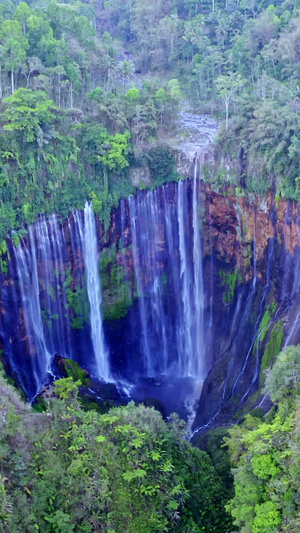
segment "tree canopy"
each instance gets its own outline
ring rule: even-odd
[[[152,408],[130,404],[123,408],[115,408],[103,415],[92,410],[83,412],[77,396],[79,382],[74,382],[71,377],[56,381],[54,385],[55,396],[48,395],[46,412],[38,413],[21,401],[15,391],[1,377],[0,430],[0,529],[6,533],[19,533],[39,531],[53,533],[108,531],[119,533],[145,533],[167,531],[226,533],[230,520],[223,507],[226,491],[207,454],[193,447],[182,438],[182,424],[174,414],[168,425],[164,422],[160,414]]]
[[[277,533],[285,531],[296,533],[300,528],[298,495],[299,485],[299,424],[300,392],[300,346],[291,346],[282,351],[279,355],[272,369],[267,371],[265,388],[269,393],[276,406],[262,419],[247,414],[244,422],[230,430],[230,438],[226,439],[226,443],[229,447],[233,468],[235,493],[233,498],[227,506],[227,510],[233,515],[234,523],[242,533]]]
[[[198,112],[211,113],[225,119],[225,128],[221,130],[217,146],[221,162],[229,162],[230,172],[225,175],[234,184],[259,193],[275,187],[277,195],[298,199],[300,194],[299,175],[300,149],[298,72],[299,68],[299,25],[298,0],[278,0],[270,5],[266,2],[217,0],[207,1],[181,0],[166,3],[159,0],[148,4],[140,0],[124,3],[117,0],[106,2],[69,0],[67,4],[61,0],[33,0],[16,3],[6,0],[0,5],[0,97],[2,114],[0,120],[0,200],[6,223],[0,223],[1,239],[9,229],[34,220],[38,213],[56,211],[66,215],[73,207],[81,207],[87,197],[104,206],[99,215],[109,225],[109,210],[123,196],[133,192],[130,176],[130,167],[143,169],[149,165],[149,151],[157,154],[167,138],[172,138],[182,106],[187,102]],[[151,185],[176,177],[173,163],[166,172],[159,166],[160,156],[154,164],[157,174],[151,173]],[[98,141],[96,153],[94,143],[86,138],[98,129]]]

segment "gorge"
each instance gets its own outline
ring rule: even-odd
[[[1,337],[2,357],[7,371],[23,389],[31,401],[54,376],[53,359],[56,354],[73,359],[94,376],[106,382],[113,381],[135,399],[143,400],[150,395],[167,404],[166,411],[182,409],[179,404],[196,395],[203,382],[202,392],[194,425],[196,429],[237,416],[246,401],[252,409],[268,399],[257,392],[264,381],[263,372],[283,346],[299,342],[300,329],[299,228],[299,208],[296,202],[276,198],[270,193],[264,197],[240,195],[238,190],[228,188],[215,192],[199,178],[199,168],[196,160],[193,178],[167,184],[152,191],[138,191],[136,195],[120,202],[119,208],[113,211],[111,227],[105,231],[95,218],[90,204],[86,204],[84,212],[76,211],[67,219],[41,216],[20,239],[15,236],[7,240],[7,252],[2,254],[1,315]]]

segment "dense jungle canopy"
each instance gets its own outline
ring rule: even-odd
[[[111,207],[118,203],[119,198],[135,191],[129,171],[135,167],[147,169],[152,186],[176,177],[175,159],[165,139],[172,135],[184,102],[192,103],[197,112],[208,112],[225,119],[224,128],[220,133],[216,158],[227,157],[231,163],[230,174],[222,168],[210,179],[218,183],[230,180],[237,185],[261,193],[272,187],[282,196],[299,199],[299,126],[299,0],[278,1],[273,4],[263,1],[158,1],[147,3],[141,1],[85,1],[32,0],[27,3],[9,0],[2,0],[0,8],[0,76],[1,126],[0,134],[1,188],[0,226],[2,238],[10,229],[20,227],[23,222],[32,222],[39,213],[58,212],[66,215],[73,207],[82,207],[87,196],[93,200],[94,208],[108,226]],[[139,187],[150,186],[141,179]]]

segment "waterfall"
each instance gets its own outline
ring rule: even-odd
[[[108,352],[106,348],[104,340],[103,323],[101,313],[102,297],[99,270],[99,258],[97,250],[97,240],[95,220],[91,203],[86,203],[84,211],[84,260],[87,273],[87,288],[90,307],[90,316],[91,334],[97,369],[97,376],[108,382],[110,379],[108,357]]]
[[[8,244],[10,253],[8,284],[3,284],[1,291],[2,302],[5,302],[5,313],[0,324],[0,333],[11,370],[31,400],[36,396],[45,383],[52,379],[53,359],[56,354],[73,359],[94,376],[106,381],[111,381],[110,359],[120,379],[151,378],[162,376],[173,378],[192,378],[202,381],[206,375],[205,354],[206,348],[204,331],[205,315],[202,262],[201,213],[200,192],[196,161],[194,178],[147,192],[138,191],[137,195],[121,202],[116,230],[117,237],[116,252],[110,264],[112,271],[122,271],[131,290],[132,306],[121,329],[124,341],[121,348],[115,347],[113,328],[108,327],[104,336],[102,313],[102,296],[97,228],[92,206],[87,203],[83,211],[74,211],[64,223],[58,216],[40,216],[36,223],[29,227],[28,234],[16,245],[11,239]]]
[[[10,285],[1,289],[2,300],[10,300],[11,306],[6,304],[4,320],[1,321],[1,335],[4,340],[4,347],[9,356],[9,363],[13,372],[29,399],[33,399],[45,383],[52,379],[52,362],[55,354],[74,359],[94,375],[106,381],[110,380],[108,351],[105,347],[101,313],[101,291],[95,220],[91,206],[87,204],[83,216],[79,210],[70,216],[66,224],[62,224],[59,218],[54,215],[49,217],[41,216],[35,224],[29,227],[28,236],[15,245],[13,240],[8,241],[10,259],[9,264],[9,277],[12,281]],[[12,345],[11,337],[21,339]]]
[[[149,344],[149,337],[148,328],[146,306],[142,286],[142,273],[140,265],[140,259],[138,255],[138,243],[139,235],[137,229],[137,222],[138,216],[134,199],[130,197],[129,200],[129,205],[131,225],[131,230],[133,250],[133,254],[135,269],[136,284],[137,288],[137,293],[139,300],[139,309],[142,332],[141,330],[142,338],[142,346],[144,362],[144,366],[147,375],[152,375],[151,360],[151,354]]]
[[[15,258],[20,291],[24,323],[28,341],[28,349],[31,356],[30,375],[31,388],[33,389],[33,394],[35,395],[41,383],[45,381],[48,373],[51,373],[51,356],[47,347],[44,332],[40,302],[40,295],[38,275],[38,268],[34,238],[33,228],[29,227],[29,246],[15,248]]]
[[[199,204],[198,200],[199,192],[197,186],[198,156],[196,156],[194,171],[193,190],[193,256],[194,276],[193,280],[194,292],[193,296],[194,304],[194,318],[195,322],[194,327],[194,346],[195,354],[192,359],[192,364],[189,370],[189,374],[197,376],[203,376],[205,371],[204,329],[204,294],[203,283],[202,260],[202,250],[200,232],[200,221]]]
[[[181,181],[174,186],[174,196],[168,200],[168,188],[164,187],[153,192],[139,193],[136,198],[130,197],[129,202],[130,224],[133,249],[133,256],[137,291],[139,296],[138,302],[141,332],[140,355],[142,359],[144,375],[149,377],[161,374],[203,379],[205,371],[204,302],[200,222],[201,222],[198,184],[196,167],[193,181]]]
[[[257,277],[257,268],[256,249],[256,231],[257,217],[257,213],[256,206],[253,207],[254,213],[253,232],[253,283],[254,287],[256,285]]]
[[[181,290],[182,306],[181,321],[179,333],[179,348],[179,372],[184,375],[188,375],[191,365],[193,348],[192,341],[192,307],[191,264],[187,257],[187,247],[185,231],[186,231],[185,208],[185,202],[184,193],[185,191],[184,184],[181,180],[178,187],[178,217],[179,239],[180,261],[180,282]]]

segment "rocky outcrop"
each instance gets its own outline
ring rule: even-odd
[[[199,114],[187,107],[182,110],[180,114],[176,132],[174,136],[170,138],[164,131],[164,140],[173,150],[177,157],[177,170],[178,174],[189,178],[193,174],[195,166],[194,163],[196,158],[199,160],[200,164],[215,163],[214,146],[214,142],[219,132],[220,124],[218,120],[207,114]]]
[[[299,302],[300,220],[300,209],[297,203],[284,199],[276,199],[271,192],[263,198],[256,196],[237,196],[234,190],[228,189],[215,193],[205,186],[204,243],[206,263],[213,264],[213,268],[206,268],[206,277],[209,271],[212,279],[214,308],[212,313],[211,330],[207,357],[211,359],[211,368],[205,380],[193,430],[205,430],[212,425],[218,425],[233,418],[238,419],[243,413],[243,406],[248,410],[258,406],[268,408],[268,398],[259,394],[264,378],[263,370],[272,363],[283,345],[300,342]]]
[[[209,187],[205,187],[205,224],[211,228],[211,236],[215,241],[214,251],[227,262],[234,261],[239,269],[247,267],[247,261],[251,255],[254,242],[256,262],[263,259],[269,240],[276,238],[279,244],[282,244],[287,252],[293,255],[297,246],[299,246],[299,237],[300,209],[298,203],[284,199],[275,200],[274,195],[270,192],[264,197],[252,194],[245,196],[237,196],[234,189],[224,189],[222,193],[212,192]],[[209,243],[205,252],[210,253]]]

